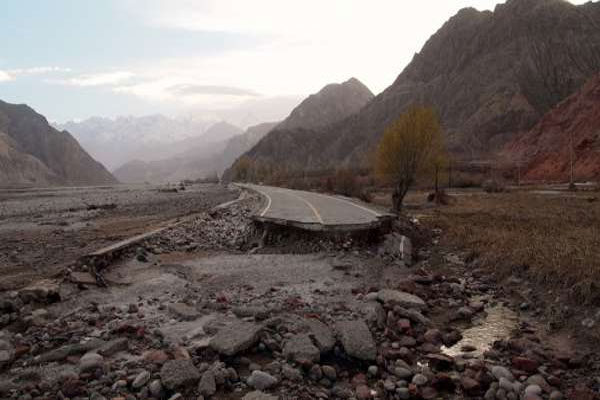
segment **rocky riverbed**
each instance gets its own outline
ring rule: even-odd
[[[60,280],[44,280],[19,291],[2,293],[0,304],[0,397],[10,399],[170,399],[467,399],[584,400],[598,398],[598,355],[582,344],[547,331],[537,318],[535,307],[513,299],[475,263],[436,245],[438,232],[423,234],[406,222],[396,227],[396,236],[379,243],[361,243],[349,238],[305,240],[295,248],[281,233],[262,235],[249,219],[260,199],[250,196],[219,211],[206,212],[145,242],[102,273],[109,287],[99,289],[83,267]],[[395,253],[393,244],[400,236],[420,237],[411,258]]]

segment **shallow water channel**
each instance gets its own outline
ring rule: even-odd
[[[461,332],[464,338],[453,346],[449,347],[442,346],[442,352],[449,356],[455,357],[461,355],[467,354],[472,357],[479,357],[489,350],[495,341],[508,338],[513,330],[517,327],[518,322],[518,318],[515,312],[500,304],[485,308],[486,315],[474,321],[473,326]],[[462,350],[467,346],[475,348],[475,350],[467,352]]]

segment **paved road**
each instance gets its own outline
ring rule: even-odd
[[[265,207],[258,213],[257,217],[269,220],[299,224],[314,225],[326,227],[348,227],[376,225],[380,223],[382,217],[390,216],[361,203],[339,197],[310,192],[265,186],[251,185],[245,186],[260,193],[267,199]]]

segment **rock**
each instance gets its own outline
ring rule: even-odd
[[[234,307],[232,310],[237,317],[242,318],[252,317],[258,320],[263,320],[269,317],[270,310],[264,307],[257,307],[246,306],[242,307]]]
[[[164,363],[160,371],[161,384],[168,389],[173,390],[177,388],[195,385],[200,379],[200,373],[190,360],[171,360]]]
[[[369,325],[373,325],[380,328],[384,327],[386,318],[386,314],[384,309],[380,303],[376,301],[370,301],[361,306],[361,310],[365,315],[365,320]]]
[[[277,396],[264,393],[261,391],[254,391],[245,395],[242,399],[243,400],[277,400],[280,398]]]
[[[513,367],[519,370],[524,371],[530,373],[536,373],[539,366],[539,364],[537,361],[524,357],[520,357],[516,356],[512,358],[512,363]]]
[[[145,351],[142,356],[145,361],[154,363],[158,364],[162,364],[168,360],[169,356],[165,351],[161,350],[150,350],[146,352]]]
[[[319,381],[323,378],[323,373],[321,368],[317,363],[310,368],[308,376],[314,381]]]
[[[61,361],[65,359],[70,356],[81,354],[94,350],[102,346],[105,342],[101,340],[91,340],[82,343],[78,343],[66,345],[48,352],[36,357],[34,361],[37,363],[43,363],[57,361]]]
[[[148,387],[151,395],[155,398],[161,398],[162,394],[162,384],[160,380],[156,379],[156,380],[151,381]]]
[[[428,386],[429,387],[423,387],[421,390],[421,397],[425,400],[430,400],[437,399],[438,397],[438,393],[436,389],[432,387]]]
[[[325,376],[326,377],[332,381],[335,381],[337,378],[337,372],[335,368],[335,367],[329,365],[325,365],[321,367],[322,371]]]
[[[542,394],[542,389],[540,386],[536,385],[528,385],[525,389],[524,393],[525,395],[529,395],[533,394],[534,395],[538,395],[538,396]]]
[[[197,319],[201,314],[195,309],[191,307],[184,303],[174,303],[170,304],[168,308],[170,313],[180,320],[191,321]]]
[[[424,336],[424,340],[427,342],[435,344],[441,344],[442,342],[442,336],[441,332],[437,329],[429,329],[425,332]]]
[[[32,302],[45,303],[52,303],[60,301],[59,286],[58,282],[46,279],[45,280],[41,280],[30,285],[19,291],[19,296],[23,302],[28,303]]]
[[[419,311],[412,309],[408,309],[398,306],[394,306],[394,313],[401,317],[407,318],[412,321],[419,323],[425,326],[431,325],[431,321],[420,313]]]
[[[101,346],[97,349],[97,353],[105,357],[109,357],[121,351],[124,351],[128,349],[128,344],[129,342],[127,338],[118,338],[108,342]]]
[[[410,399],[411,396],[408,388],[400,388],[396,390],[396,394],[397,393],[399,399],[403,400]]]
[[[507,379],[508,381],[513,382],[515,379],[513,375],[507,368],[500,366],[492,366],[491,371],[492,375],[498,380],[503,377]]]
[[[371,333],[365,322],[361,320],[357,320],[353,321],[338,321],[335,326],[343,347],[347,354],[358,359],[366,361],[374,361],[377,355],[377,350],[375,342]]]
[[[502,376],[499,379],[499,386],[500,388],[506,390],[504,391],[511,392],[516,391],[515,388],[515,387],[512,382],[507,379],[506,377]]]
[[[11,344],[9,340],[1,339],[0,340],[0,365],[5,364],[7,364],[12,361],[15,356],[15,347]]]
[[[216,335],[211,340],[209,345],[214,351],[227,356],[233,356],[254,346],[258,341],[262,327],[256,324],[242,321],[238,321],[218,331]]]
[[[283,354],[288,360],[292,360],[302,364],[309,362],[310,363],[318,362],[320,359],[320,351],[313,343],[307,334],[296,334],[286,342],[283,349]]]
[[[465,320],[470,320],[473,316],[474,315],[474,311],[470,308],[466,306],[464,306],[459,308],[456,312],[454,319]]]
[[[417,374],[413,376],[412,383],[416,385],[417,386],[421,386],[425,385],[428,381],[428,379],[425,375],[421,374]]]
[[[327,325],[320,321],[316,319],[307,319],[304,324],[309,328],[309,333],[313,340],[316,346],[318,347],[322,354],[326,353],[332,350],[335,344],[335,338],[333,333],[331,329]]]
[[[278,383],[277,379],[271,375],[265,372],[256,370],[252,372],[252,373],[248,378],[247,383],[252,387],[259,390],[264,390],[270,388]]]
[[[420,310],[427,308],[426,303],[420,298],[412,294],[396,290],[388,289],[383,289],[378,292],[378,300],[385,304],[387,306],[397,306],[411,309],[412,308]]]
[[[81,357],[79,364],[79,368],[81,372],[87,372],[95,370],[103,367],[104,363],[104,358],[100,355],[96,353],[88,353]]]
[[[372,377],[376,377],[378,374],[379,369],[378,368],[376,365],[370,365],[368,369],[368,375]]]
[[[537,374],[535,375],[529,376],[525,382],[528,385],[537,385],[541,387],[544,390],[548,392],[550,391],[550,386],[546,380],[542,375]]]
[[[481,387],[480,383],[476,380],[467,376],[463,376],[460,380],[462,388],[463,388],[466,393],[473,395],[473,394],[477,394],[481,391]]]
[[[199,393],[203,396],[208,397],[212,396],[216,393],[217,387],[215,378],[215,374],[210,370],[204,372],[201,378],[198,388]]]
[[[291,367],[290,365],[286,364],[282,367],[282,373],[285,378],[292,381],[296,381],[297,382],[302,380],[302,373],[299,369]]]
[[[146,385],[149,381],[151,377],[151,373],[146,370],[143,370],[137,375],[132,383],[132,387],[135,389],[139,389]]]
[[[554,390],[550,395],[549,399],[552,400],[563,400],[564,398],[563,394],[561,392]]]
[[[356,395],[359,400],[363,400],[370,399],[372,398],[372,394],[370,389],[368,386],[364,385],[360,385],[356,387]]]
[[[397,377],[401,379],[408,379],[412,377],[413,373],[410,369],[402,367],[397,367],[393,369],[393,374]]]

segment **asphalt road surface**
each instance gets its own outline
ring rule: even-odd
[[[380,212],[364,204],[344,198],[316,193],[275,187],[252,185],[244,185],[262,194],[266,199],[266,206],[258,213],[257,217],[267,220],[280,221],[301,224],[320,225],[324,227],[349,227],[375,225],[379,223],[381,218],[389,215]]]

